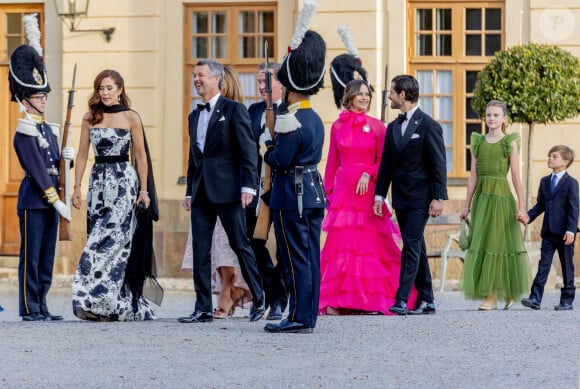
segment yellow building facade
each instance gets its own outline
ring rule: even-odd
[[[7,61],[12,50],[26,39],[16,20],[24,13],[39,12],[47,67],[52,88],[47,116],[49,121],[62,123],[74,65],[77,64],[76,96],[72,119],[71,146],[78,146],[81,119],[86,109],[94,78],[102,69],[113,68],[123,75],[133,108],[141,114],[151,149],[162,218],[155,226],[155,246],[160,276],[188,276],[180,270],[188,229],[189,215],[181,206],[185,190],[184,181],[188,142],[187,116],[197,99],[190,74],[198,58],[210,57],[232,67],[241,74],[247,104],[257,100],[255,75],[265,39],[270,43],[271,59],[282,61],[303,0],[197,1],[169,0],[93,0],[74,32],[70,30],[56,14],[66,12],[69,1],[1,1],[0,5],[1,149],[0,164],[0,255],[14,255],[18,244],[15,192],[22,173],[11,149],[14,124],[18,114],[15,104],[9,102],[7,79]],[[555,44],[580,57],[580,2],[573,0],[489,0],[485,1],[403,0],[319,0],[319,7],[310,27],[320,33],[327,42],[327,62],[346,51],[336,29],[341,25],[348,24],[375,91],[371,115],[381,117],[381,93],[387,80],[398,74],[411,73],[420,80],[422,89],[420,105],[443,125],[447,150],[450,200],[445,204],[445,213],[457,213],[463,206],[469,169],[469,133],[485,130],[470,108],[471,90],[478,71],[489,61],[495,51],[530,42]],[[534,200],[540,178],[549,173],[545,163],[547,151],[552,144],[566,144],[580,152],[580,117],[561,123],[536,126],[532,149],[532,188]],[[74,241],[60,244],[61,261],[57,261],[57,272],[73,273],[84,244],[86,212],[73,210]],[[333,103],[328,73],[324,88],[313,100],[313,105],[328,129],[339,113]],[[514,123],[509,130],[519,132],[526,142],[527,128]],[[570,174],[580,179],[580,166],[577,162],[569,169]],[[540,221],[535,221],[533,240],[539,240]],[[386,108],[386,121],[392,120],[399,113]],[[115,28],[108,42],[101,29]],[[522,169],[526,169],[527,152],[522,152]],[[88,181],[86,172],[82,192],[87,190]]]

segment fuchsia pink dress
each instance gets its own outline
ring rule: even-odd
[[[321,270],[320,313],[324,315],[327,307],[360,311],[388,314],[388,308],[395,303],[395,296],[399,281],[401,252],[398,244],[401,239],[399,228],[391,219],[391,214],[385,206],[383,219],[373,214],[375,186],[386,132],[386,128],[382,122],[363,113],[343,111],[332,126],[329,150],[324,180],[329,202],[328,213],[321,228],[328,233],[321,255]],[[363,171],[371,176],[367,193],[362,195],[356,193],[357,185]],[[408,306],[414,307],[417,292],[413,289]]]

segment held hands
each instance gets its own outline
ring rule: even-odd
[[[516,220],[523,224],[524,225],[528,224],[530,219],[526,211],[522,209],[519,209],[516,215]]]
[[[67,161],[72,161],[74,158],[74,150],[72,147],[68,146],[67,146],[63,148],[61,152],[61,156]]]
[[[52,204],[56,211],[65,219],[70,222],[72,221],[71,211],[69,207],[60,200],[58,200]]]

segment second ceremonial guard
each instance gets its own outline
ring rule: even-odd
[[[271,166],[273,173],[270,206],[272,213],[279,255],[284,267],[286,284],[289,295],[289,316],[279,323],[270,323],[265,326],[266,332],[311,333],[316,325],[319,301],[320,279],[320,234],[326,199],[317,166],[321,159],[324,140],[324,127],[321,119],[311,107],[309,97],[317,93],[322,86],[325,66],[325,42],[319,34],[310,30],[306,31],[307,20],[313,15],[316,3],[306,1],[298,22],[295,33],[290,45],[290,52],[285,58],[277,75],[279,80],[286,89],[285,99],[288,104],[288,113],[277,117],[274,140],[270,139],[267,131],[261,137],[262,153],[265,162]]]

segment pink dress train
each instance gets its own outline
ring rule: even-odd
[[[328,213],[321,228],[328,233],[321,254],[321,283],[319,308],[321,314],[326,314],[326,307],[389,314],[388,308],[395,303],[395,296],[399,283],[401,252],[398,244],[402,240],[398,225],[391,220],[391,214],[385,206],[383,219],[374,215],[373,210],[375,186],[386,130],[382,122],[363,113],[354,113],[350,111],[343,111],[338,120],[332,125],[329,151],[324,181],[329,201]],[[357,184],[363,172],[368,173],[371,177],[366,195],[356,194]],[[417,292],[413,289],[409,302],[409,307],[414,307]]]

